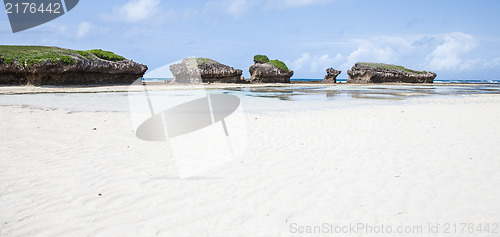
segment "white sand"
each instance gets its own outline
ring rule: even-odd
[[[410,86],[414,85],[423,86],[439,86],[448,87],[465,86],[471,88],[487,85],[490,84],[470,84],[448,83],[413,84],[401,83],[366,84],[329,83],[319,83],[295,82],[291,84],[277,83],[253,84],[214,83],[208,84],[206,83],[197,85],[187,84],[167,84],[155,82],[149,82],[147,86],[153,90],[161,91],[180,90],[207,89],[236,88],[249,88],[270,87],[311,86],[337,86],[335,87],[347,86],[351,87],[356,86],[362,87],[385,86],[389,85],[394,86]],[[141,85],[117,85],[75,86],[14,86],[2,85],[0,88],[0,95],[9,94],[23,94],[46,93],[87,93],[110,92],[124,92],[135,91],[142,92],[145,88]]]
[[[23,94],[46,93],[87,93],[110,92],[120,92],[137,91],[142,92],[145,88],[141,85],[112,85],[108,86],[104,85],[88,86],[11,86],[1,85],[0,88],[0,95],[5,94]],[[205,89],[234,88],[246,87],[245,88],[267,87],[271,86],[276,87],[286,87],[293,84],[288,84],[278,83],[274,84],[270,83],[264,84],[238,84],[218,83],[193,85],[191,84],[175,84],[153,83],[149,83],[147,87],[153,88],[158,91],[165,90],[182,90]],[[317,85],[319,84],[299,84],[302,85]],[[326,83],[321,85],[336,85]]]
[[[314,111],[246,114],[248,129],[248,147],[244,156],[202,176],[181,180],[167,147],[161,142],[146,142],[137,139],[130,125],[129,115],[124,112],[85,112],[69,113],[63,110],[49,110],[15,107],[0,107],[1,140],[0,153],[0,236],[281,236],[325,236],[320,234],[304,235],[294,234],[291,225],[321,225],[325,223],[344,225],[361,223],[390,226],[423,226],[424,233],[401,235],[354,233],[349,236],[436,236],[427,234],[428,224],[441,224],[439,231],[443,233],[443,225],[463,222],[475,224],[500,222],[500,96],[470,96],[450,98],[429,97],[414,99],[409,103]],[[500,236],[496,234],[475,234],[461,236]],[[452,233],[438,236],[458,236]],[[341,233],[327,236],[346,236]]]

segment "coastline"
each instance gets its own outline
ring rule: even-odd
[[[342,225],[353,223],[424,226],[436,222],[469,222],[473,220],[494,220],[498,215],[498,189],[500,163],[498,159],[500,138],[500,84],[415,84],[399,83],[367,84],[299,83],[286,84],[215,84],[183,85],[152,83],[147,85],[79,86],[0,86],[0,122],[6,125],[0,137],[3,142],[0,159],[1,182],[0,209],[0,235],[31,235],[126,236],[132,232],[137,236],[161,235],[166,236],[202,236],[208,232],[212,235],[267,236],[290,235],[292,223],[302,226],[317,225],[327,221]],[[194,95],[207,95],[203,90],[239,95],[243,110],[241,123],[248,128],[244,137],[248,144],[241,154],[202,174],[191,177],[180,177],[184,155],[175,157],[171,143],[143,141],[137,138],[129,98],[144,94],[145,88],[162,101],[188,100]],[[207,142],[193,143],[191,137],[174,149],[194,151],[216,149]],[[204,155],[203,159],[217,160],[220,155]]]
[[[51,237],[70,236],[117,237],[345,237],[500,237],[500,31],[494,29],[495,18],[500,20],[500,2],[444,1],[297,0],[271,1],[223,0],[195,1],[128,0],[122,1],[20,1],[4,0],[5,16],[0,22],[0,125],[0,237],[22,236]]]
[[[264,236],[290,235],[290,224],[317,225],[327,222],[345,225],[352,223],[423,226],[437,222],[495,221],[499,212],[499,163],[500,95],[454,97],[418,97],[407,103],[392,101],[388,104],[317,110],[293,110],[295,103],[285,110],[262,113],[245,112],[248,131],[248,145],[245,154],[204,175],[183,179],[178,177],[176,162],[165,143],[140,141],[132,129],[128,112],[74,112],[61,109],[40,109],[18,106],[0,106],[0,122],[7,125],[0,134],[3,143],[0,163],[1,183],[0,210],[0,235],[32,235],[123,236],[132,235],[193,236],[213,235]],[[263,103],[259,110],[264,110],[268,103]],[[80,101],[87,101],[85,95]]]
[[[500,84],[494,83],[420,83],[416,84],[404,83],[363,84],[349,83],[336,83],[314,82],[295,81],[291,83],[277,83],[255,84],[218,83],[206,83],[194,85],[172,84],[167,84],[160,82],[148,82],[146,86],[128,85],[95,85],[73,86],[32,86],[0,85],[0,95],[21,94],[54,93],[100,93],[117,92],[144,91],[145,86],[149,90],[157,91],[174,90],[222,89],[247,88],[278,87],[319,86],[357,86],[362,87],[385,86],[420,86],[424,87],[429,86],[441,86],[445,87],[462,86],[468,86],[472,87],[479,86],[483,86],[500,87]]]

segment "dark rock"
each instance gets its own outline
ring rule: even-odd
[[[349,76],[348,83],[385,83],[389,82],[396,83],[432,83],[436,76],[436,73],[424,71],[416,71],[399,66],[395,65],[376,63],[356,63],[347,73]]]
[[[242,79],[242,70],[231,67],[220,63],[211,59],[203,58],[184,58],[181,63],[169,66],[174,78],[172,82],[179,83],[197,84],[202,83],[212,83],[216,82],[223,83],[244,83],[248,82]]]
[[[214,82],[229,83],[238,83],[245,82],[241,80],[242,70],[238,69],[225,65],[213,60],[204,58],[197,58],[198,67],[200,70],[202,81],[210,83]]]
[[[61,61],[56,61],[48,60],[32,65],[28,65],[27,62],[20,62],[16,59],[11,63],[0,62],[0,84],[37,85],[81,85],[104,84],[129,84],[142,77],[148,68],[144,65],[128,60],[124,60],[116,62],[101,59],[94,56],[90,58],[75,54],[71,56],[72,60],[72,64],[66,64]]]
[[[251,75],[250,79],[251,83],[290,83],[290,78],[293,76],[294,72],[290,70],[288,71],[284,70],[281,68],[272,65],[268,63],[263,63],[255,62],[249,69]]]
[[[337,76],[341,74],[341,71],[333,69],[334,68],[329,68],[327,69],[326,70],[327,74],[324,79],[323,82],[334,83],[336,83],[336,80]]]

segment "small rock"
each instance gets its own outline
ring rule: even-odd
[[[326,70],[327,74],[324,79],[323,82],[334,83],[336,83],[336,80],[337,76],[341,74],[341,71],[333,69],[334,68],[329,68],[327,69]]]

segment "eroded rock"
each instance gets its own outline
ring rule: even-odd
[[[206,58],[184,58],[181,63],[172,65],[171,64],[170,69],[174,77],[174,83],[187,83],[191,84],[206,83],[212,83],[216,82],[221,83],[248,83],[242,77],[242,70],[231,67],[220,63],[214,60]]]
[[[279,67],[266,63],[255,62],[249,69],[251,76],[250,81],[253,83],[290,83],[290,78],[293,76],[294,72],[290,70],[287,71]]]
[[[9,63],[3,57],[0,61],[0,84],[37,85],[80,85],[103,84],[129,84],[142,77],[148,68],[144,65],[125,59],[118,61],[110,61],[99,58],[92,54],[85,56],[80,55],[76,51],[63,49],[54,47],[43,47],[56,50],[58,53],[63,52],[66,54],[61,54],[61,58],[64,57],[70,61],[64,62],[58,58],[52,59],[43,59],[36,63],[32,63],[28,60],[20,61],[16,58]],[[30,46],[23,46],[29,49]],[[55,54],[57,58],[59,54]]]
[[[341,71],[333,69],[334,68],[329,68],[327,69],[326,70],[327,74],[324,79],[323,82],[334,83],[336,83],[336,80],[337,76],[341,74]]]
[[[356,63],[347,73],[349,76],[348,83],[386,83],[390,82],[395,83],[433,83],[436,76],[436,73],[424,71],[417,71],[405,68],[401,66],[388,64],[376,63]]]

